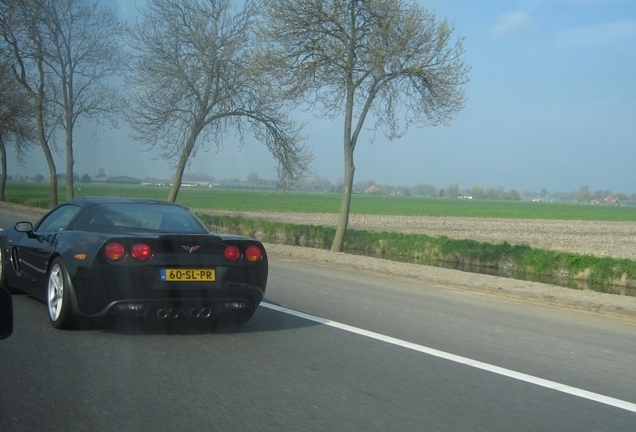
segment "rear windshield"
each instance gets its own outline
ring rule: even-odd
[[[155,204],[133,203],[119,203],[115,204],[101,204],[91,208],[78,220],[75,229],[89,231],[107,231],[111,229],[120,230],[139,230],[172,233],[204,233],[208,231],[200,220],[188,210],[178,206]]]

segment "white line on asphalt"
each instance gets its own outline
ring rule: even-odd
[[[467,358],[381,334],[348,325],[327,319],[268,303],[262,302],[260,306],[273,310],[291,315],[311,321],[384,342],[468,366],[543,387],[628,411],[636,413],[636,404],[548,380]]]

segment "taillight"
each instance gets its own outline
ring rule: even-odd
[[[135,259],[139,261],[144,261],[152,257],[152,250],[150,246],[144,243],[140,243],[134,245],[131,250],[131,256]]]
[[[256,262],[261,259],[262,255],[262,251],[261,248],[255,245],[251,245],[246,248],[245,252],[245,256],[248,261],[252,262]]]
[[[241,257],[241,252],[239,248],[238,247],[234,245],[229,245],[231,246],[227,246],[224,252],[224,255],[227,260],[233,262],[238,261]]]
[[[106,256],[109,260],[114,261],[118,261],[124,258],[126,254],[126,249],[121,243],[113,242],[106,245],[104,251]]]

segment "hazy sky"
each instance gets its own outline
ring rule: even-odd
[[[360,137],[355,155],[355,181],[374,179],[377,183],[410,186],[424,182],[442,188],[457,182],[463,190],[475,186],[525,190],[574,191],[587,184],[592,189],[636,194],[636,0],[537,0],[517,1],[495,0],[421,0],[421,4],[455,25],[455,37],[465,37],[465,62],[471,66],[465,107],[448,126],[413,128],[401,140],[389,141],[379,131],[371,145],[372,131],[366,131]],[[112,131],[103,127],[84,126],[76,135],[76,173],[94,175],[103,167],[108,175],[150,176],[170,178],[173,172],[164,162],[151,159],[152,153],[139,153],[125,130]],[[230,177],[244,179],[253,171],[263,178],[275,178],[275,162],[264,146],[254,141],[247,142],[240,152],[235,151],[232,136],[226,138],[224,151],[199,152],[188,171],[210,174],[219,179]],[[314,174],[327,177],[333,182],[343,177],[342,121],[324,121],[309,113],[298,113],[299,117],[308,121],[306,129],[315,157],[313,165]],[[28,172],[48,174],[41,151],[34,147],[27,161]],[[130,0],[103,0],[118,9],[123,17],[130,13]],[[25,170],[13,164],[8,169],[9,174],[24,174]],[[66,171],[60,156],[57,171]]]

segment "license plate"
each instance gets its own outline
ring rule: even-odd
[[[210,282],[215,281],[215,269],[174,269],[166,268],[161,270],[160,277],[161,281],[172,282],[186,282],[191,281],[195,282],[197,281]]]

